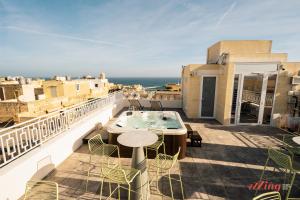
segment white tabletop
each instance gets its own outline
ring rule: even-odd
[[[158,140],[158,136],[154,133],[150,131],[131,131],[133,132],[128,132],[122,133],[119,137],[118,135],[117,141],[122,145],[129,147],[141,147],[148,146],[153,144]]]
[[[300,136],[296,136],[298,137],[293,137],[292,140],[296,143],[300,145]]]

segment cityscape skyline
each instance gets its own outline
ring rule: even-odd
[[[217,1],[217,3],[193,1],[153,1],[149,2],[133,1],[128,2],[118,1],[101,1],[97,2],[77,1],[14,1],[0,0],[0,72],[1,76],[12,75],[34,76],[32,77],[62,75],[79,76],[87,74],[95,75],[102,71],[106,73],[108,77],[179,77],[182,65],[206,62],[206,49],[212,44],[220,40],[243,39],[262,39],[273,40],[273,46],[274,52],[284,52],[289,53],[289,61],[295,61],[299,60],[298,54],[300,46],[299,26],[294,26],[300,21],[300,15],[296,12],[300,6],[300,2],[291,0],[284,2],[278,0],[266,1]]]

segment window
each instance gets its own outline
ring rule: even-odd
[[[14,91],[15,99],[17,99],[20,95],[18,90],[17,90]]]
[[[52,86],[50,87],[51,97],[57,97],[57,87],[56,86]]]
[[[76,90],[79,91],[80,91],[80,84],[76,84]]]
[[[0,90],[0,100],[5,100],[5,96],[4,87],[1,87]]]

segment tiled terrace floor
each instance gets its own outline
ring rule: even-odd
[[[184,123],[189,123],[193,129],[198,130],[201,134],[203,138],[203,144],[202,148],[196,147],[188,147],[187,152],[187,158],[180,160],[180,166],[182,174],[185,195],[186,199],[250,199],[254,196],[254,192],[249,190],[247,186],[252,183],[258,181],[267,157],[267,148],[270,146],[279,146],[282,131],[278,129],[266,126],[223,126],[214,121],[189,121],[183,116]],[[96,176],[89,184],[88,191],[85,192],[86,177],[88,165],[88,152],[87,145],[83,145],[49,175],[46,179],[58,182],[59,188],[60,199],[99,199],[99,190],[100,184]],[[163,199],[169,199],[168,180],[164,178],[160,180],[161,185],[160,190],[167,196]],[[267,174],[278,178],[268,180],[276,183],[282,183],[282,179],[278,179],[281,175],[275,172],[269,172]],[[154,189],[156,187],[152,187],[152,194],[150,199],[162,199]],[[175,184],[176,198],[180,198],[179,188],[179,184]],[[122,158],[122,164],[130,165],[130,159]],[[300,191],[295,190],[294,196],[300,197]],[[108,192],[108,187],[104,186],[105,194]],[[296,179],[299,184],[299,174]]]

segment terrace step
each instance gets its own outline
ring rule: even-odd
[[[190,125],[191,124],[184,124],[187,130],[187,137],[190,138],[191,138],[192,132],[193,134],[193,130]]]
[[[202,145],[202,138],[198,131],[193,131],[191,138],[191,145],[192,147],[195,146],[201,147]]]
[[[83,138],[83,144],[87,144],[89,139],[90,139],[96,135],[99,134],[101,135],[103,142],[108,143],[108,133],[106,129],[104,128],[99,129],[101,130],[95,130],[91,131],[88,135]]]

